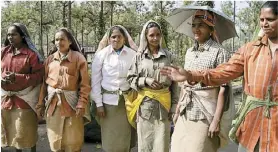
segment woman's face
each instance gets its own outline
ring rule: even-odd
[[[58,51],[62,52],[60,53],[64,53],[68,52],[71,44],[71,42],[68,38],[64,32],[60,31],[56,33],[55,36],[55,46],[57,47]]]
[[[212,32],[211,28],[199,18],[195,18],[193,21],[192,26],[192,31],[194,35],[194,39],[198,41],[198,43],[202,44],[206,42],[209,39]]]
[[[260,25],[266,35],[270,38],[277,38],[278,34],[278,16],[274,14],[271,8],[263,8],[261,9],[260,18]]]
[[[21,45],[22,43],[23,38],[22,37],[17,30],[15,26],[12,26],[8,28],[7,37],[7,38],[11,45],[16,46]]]
[[[160,43],[161,35],[161,33],[158,27],[152,27],[148,29],[146,37],[147,37],[148,45],[154,47],[158,47]]]
[[[118,50],[119,49],[124,45],[125,41],[124,38],[125,40],[124,36],[118,29],[114,29],[111,34],[110,39],[109,37],[110,41],[110,42],[114,50]]]

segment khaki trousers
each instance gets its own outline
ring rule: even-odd
[[[148,120],[139,116],[137,124],[138,144],[138,152],[169,152],[170,140],[170,121],[167,119],[162,120],[156,119],[154,118],[156,117],[152,117]]]

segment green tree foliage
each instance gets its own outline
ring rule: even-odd
[[[233,2],[231,1],[225,1],[221,2],[221,8],[222,12],[228,16],[228,17],[233,18],[233,9],[232,5],[233,7]]]
[[[214,5],[214,1],[198,1],[194,2],[194,5],[197,6],[208,6],[212,8],[214,8],[215,4]]]
[[[264,2],[258,1],[248,1],[244,2],[240,1],[236,1],[235,19],[237,34],[238,32],[238,38],[235,38],[234,47],[235,45],[235,51],[241,46],[245,43],[252,40],[256,38],[259,30],[259,14],[260,8],[263,3]],[[232,1],[222,1],[221,4],[221,10],[228,16],[232,19],[233,17],[234,10],[233,5],[234,5]],[[232,49],[232,39],[229,39],[223,43],[224,47],[228,49],[227,50],[231,51]],[[247,5],[247,7],[241,8],[242,5]]]
[[[249,6],[245,8],[240,10],[237,15],[240,21],[240,25],[241,29],[242,30],[248,35],[245,35],[249,38],[246,40],[250,41],[252,39],[254,31],[256,31],[257,26],[258,28],[259,21],[259,17],[260,9],[263,3],[262,1],[246,1],[246,2],[248,5]]]
[[[194,41],[186,36],[175,32],[170,25],[164,20],[175,8],[190,5],[208,5],[212,7],[215,5],[210,1],[128,1],[83,1],[79,2],[75,1],[43,1],[43,42],[45,54],[48,52],[51,47],[55,32],[61,27],[67,27],[70,21],[71,25],[71,29],[74,35],[82,46],[91,46],[96,47],[108,28],[112,25],[121,25],[125,26],[137,44],[139,46],[139,36],[143,25],[150,19],[158,21],[162,27],[163,34],[166,40],[168,48],[176,55],[179,60],[180,64],[183,64],[185,54],[187,49],[192,46]],[[2,7],[1,16],[2,17],[1,24],[1,38],[3,43],[6,35],[7,28],[11,23],[20,22],[27,25],[32,39],[38,48],[40,48],[39,37],[40,25],[40,1],[14,1],[16,2],[5,1],[5,6]],[[260,7],[263,2],[257,1],[249,1],[247,2],[248,7],[239,9],[236,9],[236,20],[237,30],[239,34],[239,39],[236,39],[236,49],[243,43],[252,39],[252,35],[257,28],[258,32],[258,16]],[[231,18],[233,18],[233,2],[229,1],[224,1],[221,6],[223,12]],[[231,43],[230,41],[225,41],[224,46],[230,49]],[[67,7],[69,3],[71,3],[71,7]],[[242,2],[235,2],[239,5]]]

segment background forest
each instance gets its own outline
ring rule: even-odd
[[[145,22],[151,19],[155,20],[161,23],[168,48],[179,58],[179,62],[183,63],[185,53],[187,49],[193,45],[193,41],[184,35],[173,31],[172,27],[163,19],[166,17],[176,8],[188,5],[209,5],[214,6],[214,2],[202,1],[77,1],[5,1],[1,11],[1,40],[4,41],[6,34],[7,28],[11,23],[20,22],[27,25],[32,39],[38,48],[44,55],[46,58],[52,45],[52,41],[56,30],[61,27],[66,27],[70,28],[79,42],[85,49],[85,51],[94,51],[103,35],[111,25],[121,24],[126,27],[137,44],[139,41],[139,35]],[[223,43],[224,47],[231,53],[232,53],[246,42],[255,38],[258,30],[259,13],[260,7],[263,3],[262,1],[249,1],[245,2],[235,1],[220,1],[220,11],[224,13],[232,19],[235,19],[237,31],[239,37],[234,39],[234,44],[232,39],[228,40]],[[239,7],[243,5],[246,7]]]

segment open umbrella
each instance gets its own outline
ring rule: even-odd
[[[178,32],[186,35],[192,38],[194,38],[194,36],[191,29],[193,16],[197,10],[205,10],[213,12],[215,15],[216,20],[215,27],[216,32],[217,30],[217,35],[220,42],[221,43],[225,40],[230,39],[228,38],[236,37],[237,35],[234,22],[227,16],[224,14],[220,12],[215,10],[208,6],[185,6],[187,7],[178,8],[174,10],[170,16],[166,18],[166,21],[169,22],[176,32]]]

